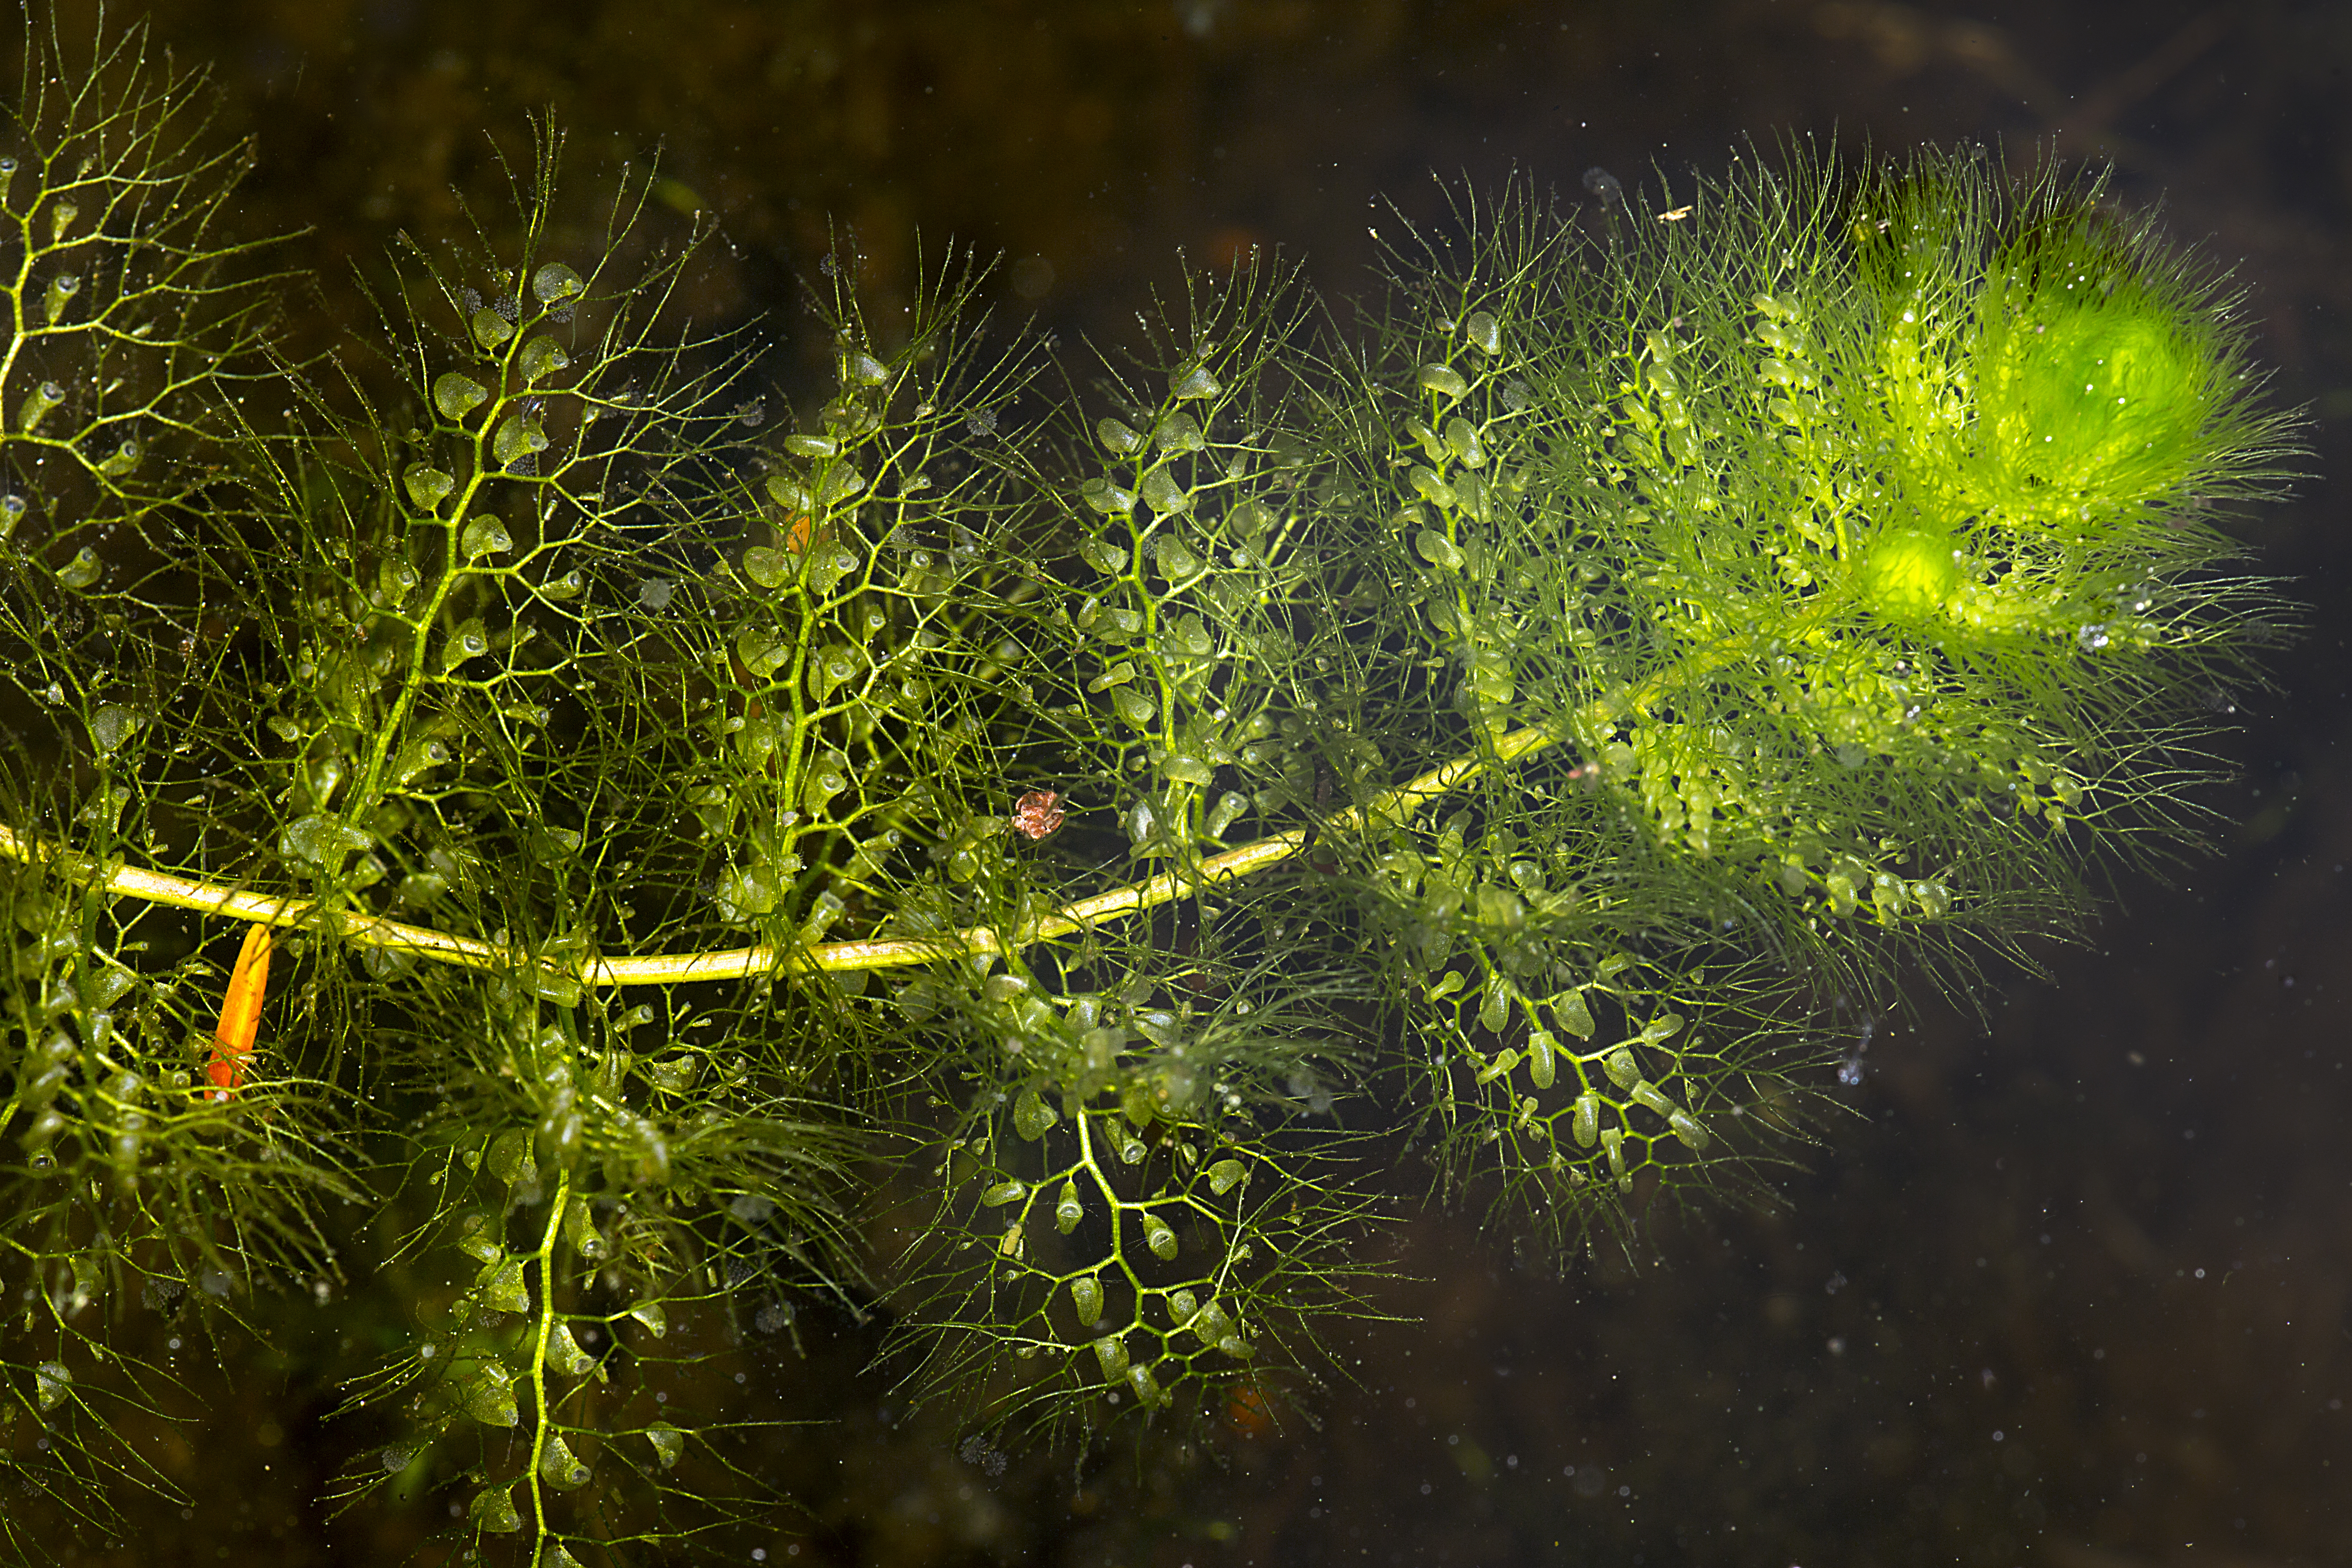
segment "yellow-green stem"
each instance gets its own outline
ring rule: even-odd
[[[537,960],[550,974],[565,974],[597,987],[738,979],[777,973],[845,972],[895,968],[969,954],[1006,952],[1176,901],[1211,887],[1256,874],[1304,850],[1310,830],[1300,828],[1216,855],[1181,871],[1170,871],[1069,904],[1011,933],[981,927],[935,936],[843,942],[805,947],[766,944],[710,952],[589,959],[567,965]],[[489,942],[352,910],[330,910],[313,900],[247,891],[119,864],[18,836],[0,826],[0,856],[43,866],[112,894],[246,921],[305,930],[331,930],[345,942],[478,970],[502,971],[535,962]],[[1510,763],[1557,743],[1562,737],[1547,728],[1527,727],[1497,737],[1488,755],[1458,758],[1326,820],[1323,833],[1351,830],[1375,821],[1398,819],[1478,775],[1492,762]]]

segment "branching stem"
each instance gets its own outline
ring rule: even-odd
[[[570,1198],[571,1174],[566,1169],[561,1172],[543,1237],[535,1256],[540,1276],[541,1298],[531,1369],[535,1405],[535,1426],[529,1473],[537,1537],[543,1542],[549,1534],[541,1463],[553,1425],[546,1387],[546,1369],[549,1343],[555,1320],[553,1255]]]

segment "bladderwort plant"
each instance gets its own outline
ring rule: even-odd
[[[0,1536],[18,1553],[121,1533],[142,1495],[186,1501],[132,1436],[186,1409],[156,1323],[237,1358],[286,1295],[340,1310],[394,1289],[401,1331],[352,1345],[349,1400],[403,1436],[350,1458],[337,1497],[405,1499],[487,1560],[562,1564],[720,1552],[773,1503],[755,1411],[692,1373],[814,1292],[897,1313],[906,1387],[983,1427],[1087,1444],[1129,1426],[1312,1398],[1318,1325],[1367,1305],[1406,1151],[1515,1243],[1564,1262],[1665,1202],[1750,1190],[1811,1135],[1839,1000],[1885,1005],[1906,969],[1965,991],[1981,962],[2081,921],[2090,879],[2193,845],[2207,744],[2282,614],[2221,524],[2280,487],[2292,425],[2267,410],[2224,284],[2078,177],[2013,179],[1980,152],[1789,156],[1579,216],[1518,187],[1399,240],[1371,302],[1336,310],[1269,263],[1189,279],[1136,354],[1064,373],[1043,343],[983,332],[971,269],[951,263],[903,314],[867,315],[843,265],[824,299],[837,383],[821,407],[763,422],[753,337],[679,331],[675,296],[701,234],[661,244],[645,177],[623,177],[599,229],[566,226],[551,129],[511,169],[515,209],[446,256],[409,243],[373,279],[381,317],[320,358],[296,353],[271,249],[224,226],[247,151],[207,136],[205,89],[130,29],[79,50],[37,28],[0,174],[0,715],[5,1036],[0,1046]],[[254,928],[277,950],[251,1039],[224,999]],[[915,1239],[903,1256],[861,1256],[857,1227],[887,1201]]]

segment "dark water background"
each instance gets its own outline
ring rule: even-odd
[[[1659,1237],[1660,1268],[1527,1273],[1462,1218],[1416,1220],[1382,1305],[1413,1320],[1349,1332],[1363,1386],[1332,1393],[1319,1425],[1104,1465],[960,1450],[856,1376],[865,1342],[811,1314],[803,1357],[781,1340],[744,1363],[785,1414],[829,1422],[791,1433],[772,1457],[808,1513],[781,1523],[768,1563],[1126,1564],[2051,1564],[2053,1568],[2352,1563],[2352,877],[2346,730],[2347,523],[2338,484],[2319,478],[2253,525],[2268,569],[2299,577],[2315,625],[2229,747],[2245,776],[2221,794],[2222,852],[2165,887],[2128,880],[2090,948],[2050,953],[2047,981],[2004,975],[1982,1019],[1934,1005],[1879,1029],[1832,1150],[1788,1184],[1785,1213],[1727,1212]],[[537,4],[518,0],[183,0],[153,8],[157,36],[218,68],[226,121],[261,138],[247,225],[310,230],[293,250],[327,278],[325,323],[357,304],[344,279],[394,230],[461,235],[458,199],[499,200],[488,139],[526,146],[525,112],[554,106],[583,199],[659,149],[676,202],[716,211],[730,246],[697,282],[707,317],[786,310],[772,374],[790,385],[825,349],[790,300],[835,225],[854,231],[880,298],[911,285],[917,230],[1008,257],[996,289],[1008,311],[1115,340],[1175,262],[1276,244],[1343,293],[1371,253],[1366,226],[1438,210],[1431,171],[1495,184],[1515,170],[1573,194],[1582,170],[1720,169],[1738,138],[1806,134],[1891,147],[1968,138],[2116,161],[2117,189],[2240,266],[2282,400],[2314,408],[2315,472],[2344,475],[2352,412],[2352,6],[2337,4],[1884,5],[1857,0],[1693,0],[1662,5],[1355,0]],[[205,1502],[191,1520],[160,1520],[131,1562],[376,1563],[409,1554],[397,1520],[326,1517],[312,1499],[352,1440],[296,1354],[277,1384],[221,1391],[214,1426],[164,1461]]]

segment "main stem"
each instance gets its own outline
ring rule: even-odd
[[[978,927],[936,936],[782,947],[772,944],[709,952],[590,959],[570,965],[546,963],[485,942],[289,896],[257,893],[119,864],[21,836],[0,825],[0,855],[49,869],[117,895],[275,927],[332,931],[344,941],[471,969],[497,971],[534,963],[600,988],[737,979],[780,973],[847,972],[900,967],[965,955],[1010,952],[1172,902],[1213,886],[1254,875],[1301,852],[1318,829],[1297,828],[1068,905],[1011,932]],[[1319,831],[1326,835],[1405,817],[1423,805],[1475,778],[1489,765],[1514,762],[1559,743],[1563,736],[1548,728],[1529,726],[1501,735],[1483,755],[1458,758],[1326,819]]]

